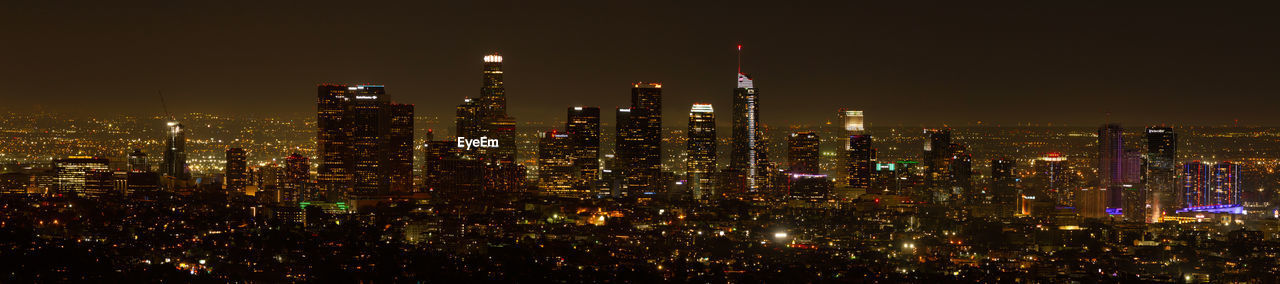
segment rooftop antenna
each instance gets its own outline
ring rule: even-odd
[[[737,48],[738,52],[737,57],[738,62],[737,63],[737,71],[740,75],[742,73],[741,70],[741,66],[742,60],[741,62],[742,49],[742,45],[738,43]]]

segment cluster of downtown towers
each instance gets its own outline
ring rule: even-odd
[[[693,104],[689,113],[686,176],[678,177],[662,169],[662,85],[658,83],[636,83],[631,86],[631,107],[617,109],[615,156],[601,157],[600,107],[569,106],[564,129],[539,133],[536,186],[548,194],[565,197],[611,196],[618,197],[657,197],[670,193],[676,188],[696,199],[733,192],[758,193],[782,187],[791,179],[806,179],[803,196],[824,195],[826,176],[818,175],[818,136],[811,132],[793,133],[789,167],[782,171],[767,157],[759,111],[758,92],[749,76],[740,72],[733,92],[732,145],[730,165],[722,169],[717,167],[717,139],[715,110],[710,104]],[[316,183],[321,195],[333,197],[374,197],[414,192],[413,163],[414,156],[413,105],[390,102],[382,85],[343,85],[323,84],[318,86],[317,114],[319,163]],[[423,175],[420,189],[443,195],[522,190],[525,186],[527,169],[516,161],[516,120],[508,115],[501,55],[484,55],[483,82],[479,96],[465,99],[457,108],[456,131],[449,139],[436,140],[434,133],[428,133],[422,156]],[[857,148],[846,171],[857,177],[841,182],[856,186],[869,184],[873,158],[869,135],[861,134],[861,112],[851,111],[858,121],[857,129],[850,129]],[[484,145],[468,145],[474,138],[491,142]],[[231,177],[241,174],[227,172],[229,185]]]
[[[694,103],[689,111],[684,177],[662,169],[662,85],[658,83],[633,83],[630,107],[616,109],[615,155],[601,157],[600,107],[569,106],[564,129],[539,133],[536,188],[547,194],[564,197],[622,197],[645,198],[681,196],[708,200],[727,196],[819,199],[831,196],[833,187],[868,189],[876,179],[886,179],[885,170],[893,171],[893,165],[877,163],[871,135],[864,130],[862,111],[840,110],[841,136],[835,178],[819,174],[819,138],[815,132],[794,132],[789,135],[786,167],[770,161],[759,116],[759,92],[748,75],[739,72],[733,94],[730,164],[724,168],[717,167],[716,113],[712,105]],[[455,137],[438,140],[430,132],[423,147],[421,183],[416,188],[413,175],[414,151],[413,105],[390,102],[382,85],[318,85],[317,113],[319,163],[315,191],[287,199],[375,198],[423,191],[441,195],[474,195],[478,193],[519,191],[527,188],[526,168],[516,161],[516,120],[507,114],[501,55],[484,55],[483,83],[479,96],[465,99],[457,108]],[[973,185],[972,156],[964,144],[952,143],[950,129],[927,129],[922,161],[926,192],[887,191],[882,193],[912,196],[923,201],[951,201],[1024,207],[1027,199],[1047,199],[1061,207],[1074,206],[1084,217],[1100,217],[1122,211],[1125,219],[1144,220],[1170,210],[1204,206],[1240,204],[1239,165],[1228,162],[1209,165],[1196,161],[1178,165],[1176,159],[1177,136],[1170,127],[1146,128],[1146,150],[1124,148],[1121,126],[1109,124],[1098,129],[1097,187],[1059,188],[1055,182],[1034,190],[1019,190],[1013,161],[1001,158],[992,160],[990,193]],[[228,150],[227,188],[242,187],[246,180],[243,149]],[[172,123],[165,163],[171,166],[181,153],[181,125]],[[1063,174],[1058,156],[1039,159],[1034,173],[1052,178]],[[301,183],[307,178],[307,158],[291,155],[287,172]],[[494,142],[482,145],[466,145],[475,138]]]

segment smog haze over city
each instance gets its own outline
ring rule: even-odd
[[[930,282],[1280,282],[1280,117],[1274,115],[1280,88],[1280,24],[1268,2],[1068,2],[660,1],[656,2],[400,1],[321,1],[11,1],[0,4],[0,85],[0,211],[0,283],[87,282]]]

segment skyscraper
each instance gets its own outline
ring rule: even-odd
[[[856,134],[863,134],[865,131],[863,111],[851,110],[840,108],[837,112],[838,117],[835,132],[835,142],[837,143],[835,159],[835,176],[838,182],[843,185],[847,185],[852,183],[850,173],[853,165],[850,159],[850,150],[851,152],[849,137]]]
[[[382,85],[319,85],[318,119],[319,151],[322,159],[319,171],[320,183],[325,191],[363,197],[368,197],[408,191],[412,184],[412,162],[413,132],[412,125],[413,105],[392,103],[386,98],[385,89]]]
[[[1125,220],[1132,222],[1144,222],[1147,218],[1147,207],[1149,194],[1145,186],[1146,162],[1140,149],[1134,149],[1125,149],[1123,158],[1122,183],[1119,188],[1123,199],[1122,206],[1122,213]]]
[[[736,174],[743,186],[734,190],[756,192],[767,186],[767,168],[768,160],[762,140],[764,135],[759,118],[759,106],[758,89],[754,87],[752,79],[746,74],[739,72],[737,79],[737,86],[734,90],[733,105],[732,134],[732,147],[729,170]]]
[[[1098,129],[1097,135],[1098,139],[1098,153],[1097,164],[1099,183],[1099,189],[1107,190],[1107,207],[1112,208],[1122,208],[1123,198],[1120,188],[1124,183],[1124,165],[1123,161],[1124,155],[1123,131],[1119,124],[1107,124]]]
[[[1183,207],[1191,207],[1213,205],[1212,196],[1211,192],[1214,186],[1213,172],[1210,166],[1200,161],[1187,162],[1183,165],[1182,180],[1182,201]]]
[[[925,129],[924,133],[926,137],[923,147],[923,161],[926,184],[932,188],[943,187],[947,186],[946,181],[950,176],[950,167],[947,163],[952,156],[950,152],[951,138],[950,129],[946,128],[940,129]]]
[[[788,150],[789,172],[792,173],[817,175],[820,171],[818,158],[820,157],[819,148],[819,136],[814,132],[808,130],[803,132],[792,132],[788,139],[789,152]]]
[[[574,161],[572,142],[568,134],[554,130],[546,132],[539,133],[538,166],[539,187],[546,193],[557,196],[566,197],[585,197],[587,192],[575,192],[573,175],[577,170],[573,163]]]
[[[600,109],[596,107],[580,107],[570,107],[568,111],[565,129],[569,139],[569,143],[573,153],[573,161],[575,185],[581,187],[594,187],[600,176]]]
[[[628,191],[634,194],[652,195],[660,191],[661,184],[659,180],[662,170],[661,144],[662,140],[661,123],[661,84],[655,83],[635,83],[631,91],[632,107],[624,109],[618,109],[618,132],[617,149],[616,153],[620,163],[626,166],[621,173],[626,177]]]
[[[225,153],[225,187],[228,192],[244,192],[245,187],[249,185],[249,179],[247,170],[247,152],[241,148],[229,148]]]
[[[177,122],[171,121],[167,123],[166,140],[166,147],[164,153],[164,166],[162,173],[171,177],[182,180],[189,179],[190,177],[186,162],[187,158],[185,144],[186,144],[185,131],[185,127]]]
[[[1056,152],[1046,155],[1035,160],[1033,165],[1035,169],[1035,173],[1033,177],[1034,184],[1032,188],[1041,190],[1044,192],[1034,192],[1024,193],[1024,195],[1040,198],[1047,198],[1055,202],[1055,206],[1065,207],[1072,206],[1075,202],[1075,193],[1070,186],[1069,182],[1070,176],[1066,167],[1067,158]]]
[[[1240,164],[1224,161],[1214,165],[1213,170],[1213,184],[1210,199],[1214,205],[1242,205],[1241,170]]]
[[[1010,216],[1014,213],[1018,199],[1020,198],[1017,186],[1017,177],[1014,171],[1016,164],[1014,160],[1003,158],[999,158],[991,160],[991,182],[990,186],[992,193],[992,203],[996,205],[999,210],[1001,216]]]
[[[949,179],[948,183],[952,186],[952,193],[960,193],[963,200],[971,203],[976,202],[982,198],[979,192],[974,188],[972,178],[972,154],[965,145],[953,143],[949,145],[950,158],[946,163],[948,167]]]
[[[856,134],[849,136],[847,140],[849,144],[842,148],[847,149],[846,156],[848,162],[847,169],[847,186],[854,188],[860,188],[865,189],[870,187],[872,183],[872,176],[876,162],[875,150],[872,147],[872,135],[868,134]]]
[[[285,178],[280,202],[295,202],[303,200],[309,193],[307,192],[310,181],[310,164],[308,158],[297,153],[294,153],[286,158]]]
[[[389,107],[390,125],[387,149],[388,153],[388,169],[384,172],[388,174],[391,192],[400,193],[407,193],[413,191],[413,176],[414,144],[414,105],[391,103]]]
[[[1177,207],[1178,188],[1177,183],[1177,135],[1171,127],[1153,126],[1147,128],[1145,134],[1147,149],[1146,154],[1148,162],[1148,178],[1146,185],[1151,195],[1149,199],[1155,212],[1172,211]]]
[[[691,108],[689,116],[687,151],[686,171],[694,199],[701,199],[706,196],[716,194],[712,190],[714,186],[712,176],[716,169],[717,153],[717,139],[714,110],[712,104],[702,104],[694,103]]]
[[[515,119],[507,115],[507,103],[505,94],[503,64],[503,57],[499,54],[496,53],[484,56],[483,82],[480,96],[476,99],[478,119],[476,119],[481,129],[480,133],[464,137],[472,138],[487,137],[499,141],[498,147],[492,151],[493,160],[500,163],[507,164],[513,163],[516,159],[515,130],[516,124]],[[480,148],[481,152],[491,152],[486,148]]]

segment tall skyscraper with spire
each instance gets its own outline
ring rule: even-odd
[[[756,192],[767,186],[767,167],[768,159],[762,142],[763,134],[759,117],[759,104],[758,89],[754,87],[753,81],[750,76],[742,72],[740,62],[737,77],[737,85],[734,91],[733,104],[732,135],[732,149],[730,157],[730,170],[738,175],[739,179],[743,181],[740,189],[749,192]],[[742,47],[738,45],[739,59]]]

